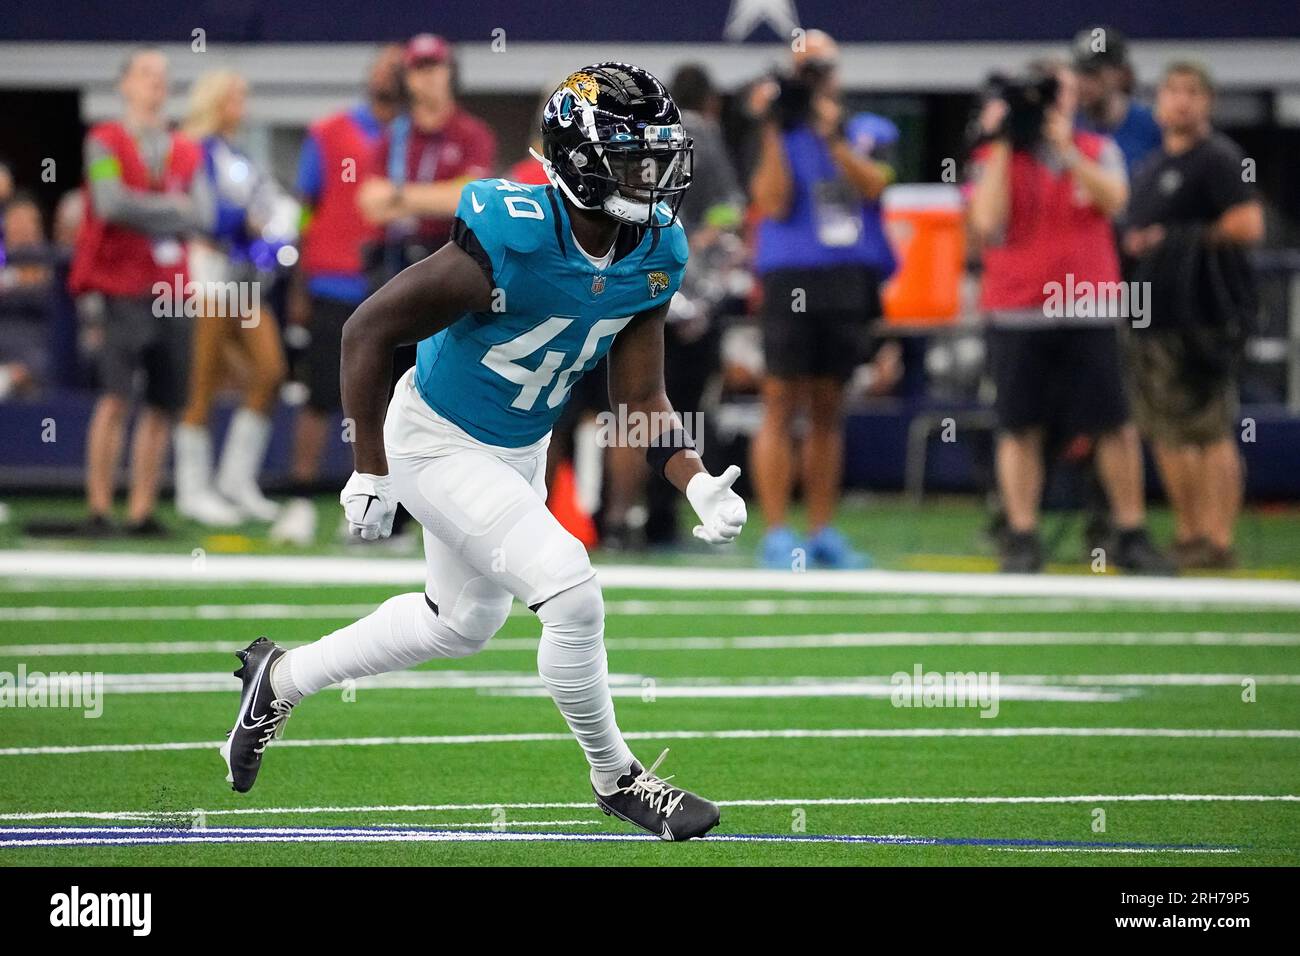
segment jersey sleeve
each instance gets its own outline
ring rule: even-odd
[[[546,231],[555,227],[548,220],[547,202],[540,198],[536,188],[521,186],[498,179],[482,179],[469,182],[462,189],[453,224],[452,240],[478,262],[494,287],[504,284],[507,265],[512,254],[526,254],[537,249]]]

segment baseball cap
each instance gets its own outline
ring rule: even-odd
[[[1075,67],[1082,71],[1096,70],[1106,66],[1124,66],[1128,62],[1127,39],[1118,29],[1105,26],[1097,26],[1082,30],[1075,36],[1072,48]]]
[[[429,33],[422,33],[414,36],[407,42],[404,54],[404,64],[408,68],[429,63],[439,63],[448,62],[451,52],[449,43],[441,36]]]

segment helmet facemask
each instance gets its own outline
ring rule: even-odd
[[[553,94],[543,113],[544,166],[549,179],[577,208],[602,211],[618,220],[637,226],[660,228],[673,224],[692,175],[693,147],[682,128],[676,108],[654,78],[627,65],[605,64],[575,73]],[[604,100],[599,84],[606,81],[605,67],[616,67],[625,83],[631,75],[640,74],[641,89],[656,89],[660,94],[625,104]]]

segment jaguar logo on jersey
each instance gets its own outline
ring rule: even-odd
[[[606,282],[606,277],[603,275],[596,275],[592,277],[591,290],[592,295],[600,295],[605,290]]]
[[[562,88],[566,88],[593,105],[597,103],[599,89],[597,81],[591,74],[583,72],[575,72],[568,77],[562,85]]]
[[[655,271],[647,275],[648,288],[651,296],[654,297],[669,287],[670,281],[668,273],[660,271]]]

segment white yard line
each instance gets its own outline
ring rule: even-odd
[[[1300,647],[1300,634],[1279,632],[1235,632],[1213,631],[1173,632],[1016,631],[875,632],[786,635],[652,637],[605,637],[606,648],[617,651],[683,652],[733,650],[797,650],[876,647],[1033,646],[1219,646]],[[229,653],[246,648],[248,640],[215,640],[207,641],[113,641],[0,644],[0,656],[16,658],[75,656],[158,656]],[[485,652],[536,652],[537,638],[497,638],[486,643]],[[284,647],[293,647],[303,642],[285,641]]]
[[[993,727],[927,728],[861,728],[690,730],[624,732],[624,739],[653,741],[674,740],[843,739],[894,738],[986,738],[1059,737],[1207,739],[1300,739],[1300,729],[1235,729],[1107,727]],[[432,746],[561,742],[571,744],[573,738],[569,733],[541,732],[533,733],[404,736],[301,739],[286,738],[276,742],[275,747],[317,748],[322,747],[419,745]],[[177,742],[70,745],[16,746],[0,748],[0,756],[33,756],[102,753],[131,753],[200,750],[220,747],[220,741],[181,741]]]
[[[717,800],[718,806],[759,808],[768,807],[934,805],[974,805],[1156,803],[1300,803],[1300,795],[1285,794],[1104,794],[1017,796],[907,796],[774,798]],[[79,820],[157,821],[189,819],[200,813],[207,817],[242,816],[283,816],[333,814],[452,813],[490,812],[498,810],[556,810],[589,809],[593,803],[588,802],[522,802],[347,806],[250,807],[180,810],[171,813],[146,810],[61,810],[0,813],[0,821]]]
[[[852,677],[699,677],[655,680],[644,675],[615,673],[608,675],[612,693],[619,698],[710,699],[858,697],[868,699],[888,699],[896,692],[892,675]],[[355,690],[475,690],[503,696],[549,697],[549,691],[535,672],[507,672],[416,670],[384,674],[355,680]],[[1058,684],[1047,675],[1028,675],[1025,679],[1001,674],[996,687],[997,700],[1114,703],[1132,696],[1119,687],[1106,687],[1105,675],[1073,676]],[[186,672],[107,673],[96,675],[103,692],[117,694],[230,693],[238,684],[228,671]],[[86,685],[84,672],[28,672],[25,692],[55,699],[72,690],[82,691]],[[1238,685],[1242,678],[1231,675],[1152,675],[1154,685]],[[995,691],[986,677],[982,685],[973,671],[969,683],[960,684],[973,707],[979,693],[991,697]],[[10,688],[0,689],[0,707],[30,706]],[[1300,675],[1270,675],[1257,678],[1259,684],[1300,684]],[[1123,687],[1145,686],[1143,675],[1120,675]]]
[[[614,588],[846,593],[1099,598],[1121,600],[1242,604],[1300,608],[1300,582],[1288,581],[1199,578],[1191,580],[1085,575],[1013,575],[898,571],[794,572],[735,568],[598,565],[601,585]],[[82,552],[0,551],[0,576],[94,580],[126,580],[198,584],[208,581],[274,581],[319,586],[331,584],[393,584],[418,587],[424,578],[424,560],[365,557],[206,555],[199,561],[188,555]]]
[[[1198,613],[1218,607],[1213,603],[1153,601],[1134,608],[1131,602],[1065,598],[866,598],[693,600],[606,599],[606,616],[703,616],[838,615],[871,616],[909,615],[1042,614],[1083,612],[1168,613]],[[343,604],[263,603],[176,605],[114,605],[87,607],[52,605],[0,607],[0,622],[15,623],[134,621],[309,620],[352,620],[374,611],[377,602]],[[510,613],[512,617],[534,617],[533,613],[516,602]]]

